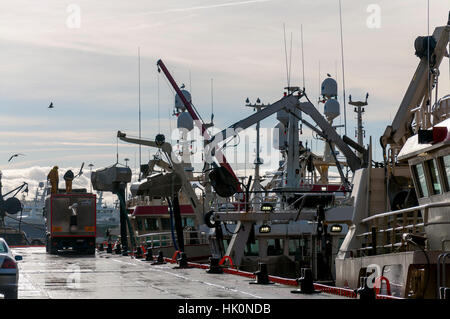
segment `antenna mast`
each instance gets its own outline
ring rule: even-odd
[[[345,82],[345,78],[344,57],[344,48],[343,39],[342,22],[341,1],[342,0],[339,0],[339,8],[340,28],[341,49],[341,56],[342,70],[343,92],[344,112],[344,131],[346,136],[347,134],[347,128],[346,109],[346,103]]]
[[[303,28],[301,23],[301,44],[302,60],[302,69],[303,85],[303,93],[305,90],[305,80],[304,63],[304,54],[303,37]]]
[[[138,88],[139,94],[138,102],[139,110],[139,139],[141,139],[141,90],[140,71],[140,47],[138,47],[138,82],[139,90]],[[140,180],[141,172],[141,145],[139,145],[139,176],[138,180]]]

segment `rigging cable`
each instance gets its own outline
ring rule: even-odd
[[[286,39],[286,35],[285,24],[283,24],[284,34],[284,40],[285,54],[286,72],[287,80],[287,84],[288,88],[290,84],[289,81],[289,76],[288,63],[287,48]]]
[[[430,79],[432,75],[431,65],[430,56],[430,41],[429,20],[429,0],[427,0],[427,62],[428,66],[427,71],[427,83],[428,87],[427,98],[428,102],[427,109],[427,113],[428,115],[431,110],[431,102],[432,90],[430,82],[431,82]],[[421,124],[426,126],[426,123]]]
[[[158,72],[157,73],[157,107],[158,125],[158,134],[162,133],[161,132],[160,121],[160,76]]]
[[[139,116],[139,139],[141,139],[141,85],[140,66],[140,47],[138,47],[138,96]],[[142,161],[141,152],[141,146],[139,143],[139,165],[140,169],[139,176],[140,179],[141,171],[141,165]]]
[[[344,130],[346,136],[347,134],[347,128],[346,107],[346,103],[345,82],[345,76],[344,55],[344,45],[343,40],[342,21],[341,0],[339,0],[339,8],[340,28],[340,34],[341,50],[341,54],[342,74],[343,94],[344,110]]]
[[[212,123],[214,116],[214,107],[213,90],[213,78],[211,78],[211,123]]]
[[[292,57],[292,33],[291,31],[290,46],[289,63],[289,85],[287,86],[290,86],[291,74]]]
[[[303,92],[305,92],[305,80],[304,63],[304,54],[303,37],[303,28],[301,23],[301,44],[302,60],[302,69],[303,85]]]

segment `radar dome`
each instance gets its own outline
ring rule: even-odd
[[[328,120],[332,120],[339,116],[340,114],[340,106],[339,102],[335,99],[331,99],[327,100],[324,106],[324,113],[326,117]]]
[[[183,111],[187,110],[182,100],[177,93],[175,96],[175,108],[179,109]],[[190,103],[192,102],[191,95],[187,90],[181,90],[182,93],[188,102]]]
[[[322,82],[321,87],[321,95],[322,95],[328,98],[335,97],[337,96],[337,82],[332,78],[327,78]]]
[[[185,129],[189,131],[190,131],[193,129],[194,125],[193,120],[191,116],[188,112],[182,112],[178,115],[177,122],[177,127],[180,129]]]

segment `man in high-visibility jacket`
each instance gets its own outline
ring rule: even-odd
[[[74,173],[70,170],[68,170],[64,175],[63,177],[65,181],[66,187],[66,193],[68,193],[72,192],[72,182],[74,178]]]
[[[51,194],[57,194],[58,192],[59,177],[58,174],[58,166],[54,166],[52,170],[49,173],[47,177],[47,180],[49,180],[51,185]]]

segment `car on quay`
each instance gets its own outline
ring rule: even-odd
[[[0,294],[3,294],[5,299],[18,299],[18,290],[19,268],[17,262],[18,261],[22,260],[22,256],[18,255],[13,255],[11,250],[6,241],[0,236]]]

